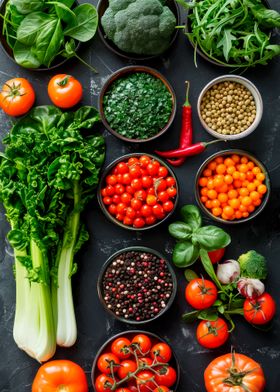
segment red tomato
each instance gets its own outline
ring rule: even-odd
[[[171,177],[167,177],[166,180],[167,186],[170,187],[174,186],[176,183],[175,178],[170,176]]]
[[[127,388],[119,388],[114,392],[131,392],[131,390]]]
[[[158,200],[164,203],[168,201],[169,200],[169,196],[166,191],[162,191],[158,193]]]
[[[117,204],[121,202],[121,196],[116,194],[114,196],[113,194],[112,201],[114,204]]]
[[[122,183],[126,185],[129,185],[131,182],[131,177],[129,173],[124,173],[122,179]]]
[[[136,191],[134,195],[134,197],[142,201],[144,201],[146,199],[147,195],[145,191],[146,190],[141,189],[141,190]]]
[[[216,321],[212,321],[204,320],[200,322],[197,328],[196,334],[199,344],[205,347],[210,349],[219,347],[227,341],[229,337],[228,327],[226,323],[222,318],[218,318]]]
[[[129,216],[124,216],[123,220],[123,224],[127,225],[129,226],[133,224],[133,219],[128,217]]]
[[[158,173],[159,177],[163,177],[163,178],[167,176],[168,174],[168,169],[164,166],[160,166],[158,170]]]
[[[117,211],[117,206],[115,204],[111,204],[110,206],[109,204],[108,211],[109,211],[111,215],[116,215]]]
[[[139,391],[142,392],[151,392],[156,386],[155,381],[154,383],[155,376],[152,372],[147,370],[143,370],[137,374],[137,378],[136,383]]]
[[[112,203],[112,199],[108,196],[107,196],[103,198],[103,203],[106,205],[110,205]]]
[[[126,216],[132,219],[135,218],[136,214],[135,210],[131,207],[127,207],[126,212]]]
[[[130,159],[129,157],[128,163],[127,161],[128,166],[132,166],[140,163],[139,162],[139,161],[137,157],[131,157]]]
[[[150,355],[154,359],[156,358],[158,362],[166,363],[169,362],[172,356],[172,351],[168,344],[164,343],[161,342],[156,344],[152,347]]]
[[[131,187],[135,190],[140,190],[142,187],[142,180],[139,178],[135,178],[133,179],[132,179],[131,183]]]
[[[132,373],[136,371],[137,370],[137,366],[136,362],[128,359],[129,360],[122,361],[119,368],[118,369],[118,375],[120,379],[124,379],[130,373]]]
[[[121,196],[121,201],[126,204],[130,204],[132,197],[132,195],[126,192],[124,192]]]
[[[154,390],[153,392],[169,392],[170,390],[168,387],[161,385],[159,386],[155,389]]]
[[[111,374],[111,364],[116,365],[114,364],[119,365],[120,363],[119,358],[115,355],[111,353],[104,353],[99,357],[97,362],[97,366],[100,371],[101,372],[105,374]],[[113,371],[116,372],[119,368],[120,367],[114,366],[113,367]]]
[[[169,387],[173,386],[175,384],[177,377],[177,375],[175,369],[170,366],[163,366],[158,369],[155,370],[157,370],[157,374],[155,376],[156,383],[159,385],[163,385]]]
[[[143,218],[137,217],[133,222],[133,226],[136,228],[141,228],[145,226],[145,220]]]
[[[163,214],[164,216],[164,210],[162,206],[161,205],[157,203],[158,204],[156,204],[152,207],[153,213],[155,216],[159,218],[160,216],[161,218]]]
[[[148,176],[146,175],[142,177],[142,184],[144,188],[148,188],[152,186],[153,185],[153,181],[151,176]]]
[[[151,358],[147,357],[140,357],[139,359],[139,363],[141,363],[146,365],[151,366],[153,362]]]
[[[35,101],[35,93],[32,86],[27,79],[21,78],[15,78],[5,82],[0,93],[0,106],[5,113],[11,116],[20,116],[27,113],[32,107]]]
[[[141,200],[140,200],[136,198],[132,198],[131,203],[131,207],[134,208],[132,209],[136,211],[141,209],[142,205],[142,204]]]
[[[95,385],[96,392],[110,392],[112,391],[111,386],[115,385],[114,384],[114,382],[113,378],[105,374],[101,374],[96,378]],[[72,391],[74,392],[74,390]]]
[[[163,205],[163,208],[165,212],[170,212],[172,211],[174,207],[174,203],[170,200],[166,201]]]
[[[146,168],[149,163],[151,162],[151,158],[150,157],[146,155],[142,155],[139,159],[139,161],[142,167]]]
[[[88,392],[88,386],[86,376],[82,368],[77,364],[71,361],[67,360],[55,360],[46,363],[40,367],[34,379],[32,386],[32,392],[53,391],[58,391],[63,389],[66,392]]]
[[[177,191],[175,187],[170,187],[166,189],[167,193],[171,199],[172,198],[175,197],[177,195]]]
[[[155,216],[152,215],[145,218],[145,220],[147,225],[151,225],[155,224],[157,220]]]
[[[208,255],[212,263],[213,264],[214,264],[220,261],[223,257],[225,253],[225,248],[222,248],[220,249],[208,252]]]
[[[115,190],[114,186],[110,185],[107,185],[105,189],[106,193],[106,196],[113,196],[115,192]]]
[[[167,186],[166,180],[162,179],[156,179],[154,183],[154,186],[156,190],[156,192],[161,192],[166,190]]]
[[[139,334],[135,336],[132,341],[132,346],[135,351],[136,349],[136,352],[137,354],[146,355],[150,352],[152,345],[150,338],[146,335],[142,334]]]
[[[156,205],[157,201],[157,199],[155,195],[148,194],[147,199],[146,197],[146,201],[147,205],[152,206]]]
[[[157,161],[154,160],[150,162],[147,166],[147,170],[148,174],[154,177],[158,174],[159,166],[160,168],[160,163]]]
[[[70,108],[74,106],[81,100],[83,92],[82,86],[80,82],[72,76],[64,74],[59,74],[51,78],[48,85],[48,94],[52,102],[57,106],[61,108]]]
[[[118,195],[122,195],[125,191],[125,187],[121,184],[117,183],[119,184],[116,184],[114,188],[115,188],[115,193]]]
[[[256,299],[246,299],[243,306],[244,314],[245,319],[250,323],[254,324],[259,325],[265,324],[272,320],[276,312],[276,305],[274,300],[269,293],[264,293]]]
[[[116,175],[112,174],[113,175],[108,175],[106,178],[106,182],[108,185],[112,185],[113,186],[117,184],[117,179]]]
[[[130,347],[131,343],[128,339],[124,337],[120,337],[113,341],[111,345],[111,349],[112,353],[116,355],[119,359],[126,359],[130,357],[131,356],[131,352]]]
[[[129,173],[131,178],[133,179],[141,177],[141,170],[140,166],[136,165],[138,166],[131,166],[129,169]]]
[[[202,279],[194,279],[190,281],[186,287],[185,293],[185,297],[187,301],[193,308],[198,309],[205,309],[213,305],[217,298],[218,292],[217,294],[217,289],[213,282],[208,280]]]
[[[129,172],[129,169],[126,163],[125,162],[121,162],[119,163],[118,163],[116,167],[119,174],[124,174]]]
[[[141,208],[141,212],[142,216],[147,217],[148,217],[152,215],[152,207],[146,204],[144,204]]]

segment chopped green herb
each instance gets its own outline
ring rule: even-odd
[[[173,106],[172,95],[162,81],[158,78],[150,74],[143,72],[137,72],[121,78],[113,82],[110,88],[104,96],[104,113],[107,121],[112,129],[121,135],[131,139],[146,139],[152,137],[161,131],[169,121],[172,111]]]

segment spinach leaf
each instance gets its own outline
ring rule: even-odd
[[[185,223],[189,225],[194,230],[196,230],[201,227],[202,223],[201,215],[199,210],[198,207],[197,207],[193,205],[186,205],[182,207],[180,213]]]
[[[64,4],[66,6],[71,9],[75,2],[75,0],[57,0],[57,2]]]
[[[97,29],[98,23],[98,15],[95,7],[90,4],[82,4],[77,7],[73,10],[76,16],[77,20],[77,24],[73,25],[70,23],[64,31],[64,36],[69,36],[73,38],[82,42],[85,42],[91,39],[95,34]]]
[[[41,65],[39,61],[32,51],[32,48],[27,46],[23,44],[18,41],[17,40],[14,46],[13,51],[13,52],[15,60],[18,64],[26,68],[37,68]]]
[[[77,25],[77,19],[75,13],[66,5],[62,2],[56,1],[52,1],[47,3],[54,5],[57,16],[60,19],[64,22],[68,24],[70,24],[74,26]]]
[[[35,11],[39,11],[43,9],[45,1],[43,0],[10,0],[10,4],[16,7],[17,11],[20,13],[25,15],[31,13]]]
[[[173,261],[176,266],[180,268],[184,268],[189,266],[191,265],[198,259],[199,255],[199,248],[190,242],[186,241],[182,242],[178,242],[175,246],[173,252]]]
[[[183,222],[177,221],[179,222],[175,222],[169,225],[168,229],[170,234],[175,238],[179,240],[183,240],[190,239],[192,234],[192,227],[189,225]]]
[[[194,234],[193,232],[192,240],[199,243],[201,247],[209,251],[214,250],[215,250],[226,247],[231,241],[231,239],[229,235],[223,230],[215,226],[206,226],[199,228]]]
[[[35,43],[38,33],[46,26],[48,26],[46,30],[50,29],[48,25],[52,25],[55,20],[54,17],[49,15],[42,12],[34,12],[27,15],[21,23],[17,31],[17,40],[21,43],[27,46],[31,46]]]
[[[40,31],[37,37],[36,42],[36,46],[35,50],[36,56],[42,65],[49,67],[51,63],[54,58],[58,53],[60,48],[63,41],[63,33],[61,23],[59,19],[53,19],[50,23],[46,24]]]

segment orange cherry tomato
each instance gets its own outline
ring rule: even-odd
[[[204,373],[204,378],[206,390],[208,392],[244,392],[245,389],[251,392],[263,392],[265,385],[265,379],[263,371],[260,365],[252,359],[242,354],[229,353],[218,357],[209,364]]]
[[[30,110],[33,105],[35,101],[35,93],[29,81],[23,78],[15,78],[9,80],[4,84],[0,93],[0,106],[5,113],[11,116],[20,116],[26,114]]]
[[[86,376],[82,368],[77,364],[71,361],[67,360],[55,360],[46,363],[40,367],[34,379],[32,386],[32,392],[56,392],[62,390],[66,392],[88,392],[88,386]]]
[[[81,83],[71,75],[62,74],[58,74],[51,79],[48,85],[48,93],[51,100],[55,105],[61,108],[70,108],[74,106],[81,100],[83,92]]]

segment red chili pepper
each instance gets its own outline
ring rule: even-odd
[[[218,139],[220,140],[216,140],[209,142],[200,142],[192,145],[185,148],[178,149],[166,151],[154,151],[160,156],[166,158],[173,158],[182,157],[187,158],[185,157],[196,155],[202,152],[206,149],[208,145],[223,141],[226,141],[224,140]]]
[[[192,145],[193,128],[192,127],[192,109],[191,105],[189,101],[189,96],[190,82],[186,80],[186,98],[185,102],[183,106],[182,117],[182,124],[180,138],[180,142],[179,144],[180,148],[185,148]],[[185,158],[181,157],[183,158],[172,159],[174,160],[168,160],[168,162],[174,166],[178,167],[182,165],[185,161]]]

